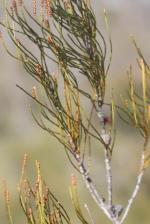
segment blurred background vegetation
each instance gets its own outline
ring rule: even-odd
[[[27,89],[31,89],[34,84],[34,82],[24,71],[21,65],[8,56],[0,44],[0,184],[0,199],[3,194],[2,184],[2,180],[6,178],[11,194],[12,208],[16,223],[26,223],[20,208],[17,193],[17,184],[19,180],[21,169],[21,162],[25,152],[29,155],[28,172],[32,182],[35,172],[35,159],[39,160],[41,164],[41,171],[43,176],[50,188],[60,201],[63,202],[70,216],[74,217],[74,223],[78,223],[75,217],[72,207],[68,189],[70,181],[70,175],[75,172],[69,163],[62,148],[57,141],[41,130],[34,122],[30,113],[30,104],[32,107],[32,101],[16,87],[17,83]],[[136,52],[130,40],[130,35],[133,34],[148,62],[149,59],[150,49],[149,41],[150,39],[150,31],[149,27],[150,15],[150,1],[146,0],[138,0],[134,1],[126,0],[93,0],[92,2],[97,18],[98,24],[104,28],[104,22],[103,11],[104,7],[108,11],[112,36],[113,48],[113,60],[109,74],[107,90],[109,95],[109,90],[114,89],[116,100],[120,93],[124,93],[127,88],[127,82],[126,71],[131,63],[138,83],[140,79],[140,74],[137,68],[136,61]],[[113,157],[113,171],[114,179],[113,183],[116,194],[115,200],[119,201],[124,204],[132,191],[138,169],[139,156],[142,145],[141,139],[137,132],[129,128],[120,121],[118,121],[118,136],[116,142],[116,146]],[[145,176],[139,195],[130,212],[126,223],[131,224],[148,224],[150,219],[149,209],[150,203],[150,176],[148,170]],[[100,146],[93,142],[92,147],[92,152],[93,158],[91,162],[91,172],[97,185],[103,191],[105,188],[105,182],[103,166],[103,155]],[[91,199],[79,177],[79,195],[81,199],[81,205],[90,202],[90,208],[94,211],[93,215],[96,223],[100,222],[105,224],[109,223],[105,218],[98,210],[95,205],[91,203]],[[0,217],[3,223],[7,223],[5,215],[4,201],[0,200]],[[3,5],[2,0],[0,3],[0,19],[2,20],[4,16]],[[8,39],[7,44],[11,45]],[[31,1],[26,0],[27,4]],[[95,119],[95,126],[97,122]]]

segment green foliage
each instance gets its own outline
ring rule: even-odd
[[[28,92],[21,87],[16,85],[21,89],[38,103],[41,108],[41,115],[40,119],[33,116],[38,125],[53,136],[72,154],[76,153],[81,154],[81,143],[84,142],[84,148],[89,147],[87,143],[87,137],[96,139],[106,145],[100,134],[99,130],[95,128],[91,120],[94,113],[97,113],[100,107],[104,104],[105,90],[105,83],[111,60],[112,48],[110,38],[110,56],[107,52],[106,42],[101,32],[97,27],[95,15],[90,5],[87,1],[47,1],[45,15],[43,5],[41,5],[41,14],[38,15],[36,1],[33,6],[33,16],[26,8],[23,3],[19,5],[15,2],[10,8],[10,10],[6,9],[6,20],[4,24],[1,23],[7,30],[10,37],[16,49],[15,55],[10,52],[3,40],[6,51],[14,58],[21,61],[26,71],[30,75],[41,85],[45,92],[47,99],[41,101],[39,94],[36,94],[36,87],[33,88],[32,93]],[[81,104],[82,95],[89,100],[92,106],[91,114],[87,114]],[[80,80],[82,76],[88,81],[91,87],[88,93],[80,84]],[[38,53],[35,54],[26,47],[25,40],[30,41],[38,49]],[[50,71],[51,66],[50,62],[58,64],[58,72],[56,73]],[[59,86],[61,81],[64,91],[63,97]],[[106,26],[108,30],[108,21],[105,13]],[[33,23],[34,25],[36,29],[33,29]],[[84,150],[83,155],[84,158]]]

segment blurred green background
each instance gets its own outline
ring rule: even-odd
[[[24,71],[21,65],[8,56],[0,44],[0,199],[0,217],[3,223],[7,223],[5,215],[3,196],[2,180],[6,179],[11,193],[12,209],[14,213],[15,224],[22,223],[26,223],[22,212],[20,211],[17,193],[17,186],[20,176],[22,159],[25,152],[29,155],[28,171],[29,177],[33,178],[35,171],[35,160],[40,160],[42,174],[50,188],[59,200],[63,202],[69,213],[73,217],[74,223],[79,223],[72,208],[69,192],[70,175],[75,172],[69,163],[61,146],[51,137],[37,126],[34,122],[30,113],[30,106],[32,103],[30,99],[15,86],[19,84],[25,88],[30,90],[35,83]],[[126,71],[131,63],[134,67],[135,77],[139,80],[140,75],[137,69],[136,62],[136,52],[130,40],[129,36],[133,34],[140,46],[147,60],[149,60],[150,46],[150,31],[149,27],[150,15],[150,0],[137,0],[133,1],[127,0],[93,0],[92,3],[97,16],[97,21],[100,26],[104,27],[103,10],[105,7],[109,15],[113,46],[113,60],[109,75],[108,81],[110,88],[114,87],[116,98],[121,92],[126,90],[126,84],[127,82]],[[138,166],[140,151],[142,147],[142,143],[141,138],[136,131],[129,128],[118,120],[118,135],[113,157],[113,173],[114,177],[113,184],[115,195],[115,200],[125,205],[133,189],[136,179],[136,175],[138,171]],[[150,177],[148,169],[144,178],[140,192],[130,212],[126,224],[150,224],[150,218],[149,210],[150,202]],[[93,158],[91,162],[91,172],[98,188],[105,192],[105,181],[103,165],[103,155],[98,145],[93,142],[92,149]],[[82,206],[86,202],[92,210],[95,223],[109,223],[104,216],[91,201],[91,198],[81,181],[79,176],[79,194]],[[0,16],[2,21],[4,14],[1,0],[0,5]],[[11,45],[8,39],[7,44]]]

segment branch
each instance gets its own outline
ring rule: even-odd
[[[108,197],[108,207],[111,208],[112,206],[112,174],[111,161],[110,157],[109,157],[107,149],[105,149],[105,159],[106,175],[107,181]]]
[[[98,206],[104,213],[109,219],[110,220],[111,220],[113,224],[120,224],[120,221],[115,217],[114,216],[110,209],[109,208],[105,203],[105,199],[98,193],[96,188],[93,182],[93,181],[89,175],[83,163],[81,162],[80,161],[80,157],[77,155],[75,155],[75,157],[78,162],[79,167],[82,177],[87,188],[90,193],[90,194]]]
[[[98,106],[98,110],[97,114],[99,118],[100,124],[100,126],[101,130],[100,130],[102,141],[103,139],[105,150],[104,148],[105,157],[105,161],[106,177],[107,181],[108,197],[108,206],[111,211],[112,205],[112,175],[111,160],[111,156],[109,146],[111,142],[111,137],[109,133],[107,133],[105,125],[105,119],[102,109],[103,108]]]
[[[148,141],[146,138],[144,145],[144,148],[142,153],[141,155],[140,170],[139,175],[137,177],[137,181],[135,187],[131,196],[126,207],[120,223],[121,224],[122,224],[128,215],[128,214],[133,203],[139,191],[141,184],[145,169],[144,168],[145,156],[145,152]]]

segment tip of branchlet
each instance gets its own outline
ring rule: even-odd
[[[108,11],[106,9],[105,7],[103,11],[105,19],[107,19],[108,15]]]
[[[25,167],[26,166],[27,158],[28,157],[27,153],[25,153],[23,159],[22,167]]]
[[[73,186],[77,186],[77,180],[74,174],[72,174],[71,177],[71,185]]]
[[[33,98],[37,99],[37,90],[35,85],[34,87],[33,85],[31,94]]]
[[[8,204],[10,201],[10,194],[7,187],[7,183],[5,179],[3,181],[4,192],[4,196],[6,204]]]

